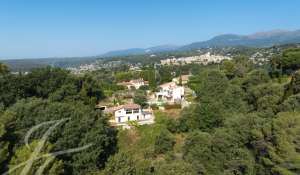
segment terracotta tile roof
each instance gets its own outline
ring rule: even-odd
[[[145,81],[142,79],[134,79],[136,80],[132,80],[129,82],[134,83],[141,83]]]
[[[168,82],[170,83],[166,83],[159,86],[163,88],[169,87],[173,87],[177,86],[175,82]]]
[[[117,85],[124,85],[122,86],[132,85],[132,83],[130,82],[119,82],[121,83],[117,83]]]
[[[188,81],[190,76],[192,75],[182,75],[181,77],[183,81]],[[178,78],[180,78],[179,76]]]
[[[116,111],[124,108],[125,109],[139,109],[142,107],[140,105],[136,104],[132,104],[134,103],[130,104],[127,104],[114,107],[109,108],[105,111],[109,113],[111,112],[115,112]]]
[[[124,86],[128,85],[132,85],[140,83],[148,84],[148,82],[143,80],[144,79],[133,79],[135,80],[126,81],[118,83],[118,85],[126,85]]]
[[[129,104],[121,105],[121,110],[122,108],[129,109],[134,109],[142,107],[141,106],[137,104],[131,103],[133,104]]]

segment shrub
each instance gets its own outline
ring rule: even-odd
[[[156,105],[158,104],[151,104],[150,106],[152,110],[158,110],[160,108]]]
[[[175,141],[171,133],[167,130],[162,130],[159,135],[155,138],[155,143],[154,147],[155,153],[160,154],[168,152],[166,151],[170,151],[172,150],[175,143]]]
[[[181,104],[165,104],[164,106],[166,110],[173,109],[181,109]]]

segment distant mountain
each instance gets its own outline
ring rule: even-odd
[[[287,44],[294,43],[300,43],[300,30],[293,31],[277,30],[273,30],[273,31],[254,33],[256,34],[246,35],[240,35],[230,34],[220,35],[213,38],[209,40],[201,42],[197,42],[181,47],[180,50],[186,50],[202,48],[211,47],[215,47],[236,46],[261,47],[269,47],[275,45]]]
[[[160,46],[152,47],[145,50],[147,53],[154,53],[168,51],[173,51],[178,49],[179,47],[180,49],[180,46],[172,45],[162,45]]]
[[[160,45],[162,46],[158,46],[147,48],[136,48],[121,50],[111,51],[106,53],[100,56],[107,57],[120,56],[131,55],[148,54],[162,52],[170,51],[174,51],[181,47],[173,45],[172,45]]]
[[[274,45],[291,44],[296,43],[300,43],[300,30],[293,31],[281,30],[271,30],[273,31],[260,32],[248,35],[226,34],[217,36],[209,40],[205,41],[192,43],[184,46],[164,45],[148,48],[134,48],[130,49],[113,51],[106,53],[100,56],[106,57],[121,56],[130,55],[149,54],[161,52],[174,51],[180,51],[198,49],[212,47],[220,47],[235,46],[258,47],[269,47]]]
[[[101,55],[100,56],[108,57],[119,56],[128,55],[141,54],[145,53],[145,49],[139,48],[133,48],[129,49],[121,50],[111,51]]]

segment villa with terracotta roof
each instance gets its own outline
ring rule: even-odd
[[[144,81],[143,79],[134,79],[136,80],[131,80],[127,82],[124,82],[118,83],[118,85],[125,86],[129,89],[133,88],[138,89],[142,86],[145,86],[149,84],[148,81]]]

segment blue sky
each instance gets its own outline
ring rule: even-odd
[[[181,45],[197,41],[206,40],[216,35],[228,33],[244,34],[275,29],[284,29],[291,30],[300,29],[300,1],[293,0],[175,0],[0,0],[0,58],[27,58],[73,56],[86,56],[97,55],[112,50],[141,47],[149,47],[164,44],[172,44]]]

